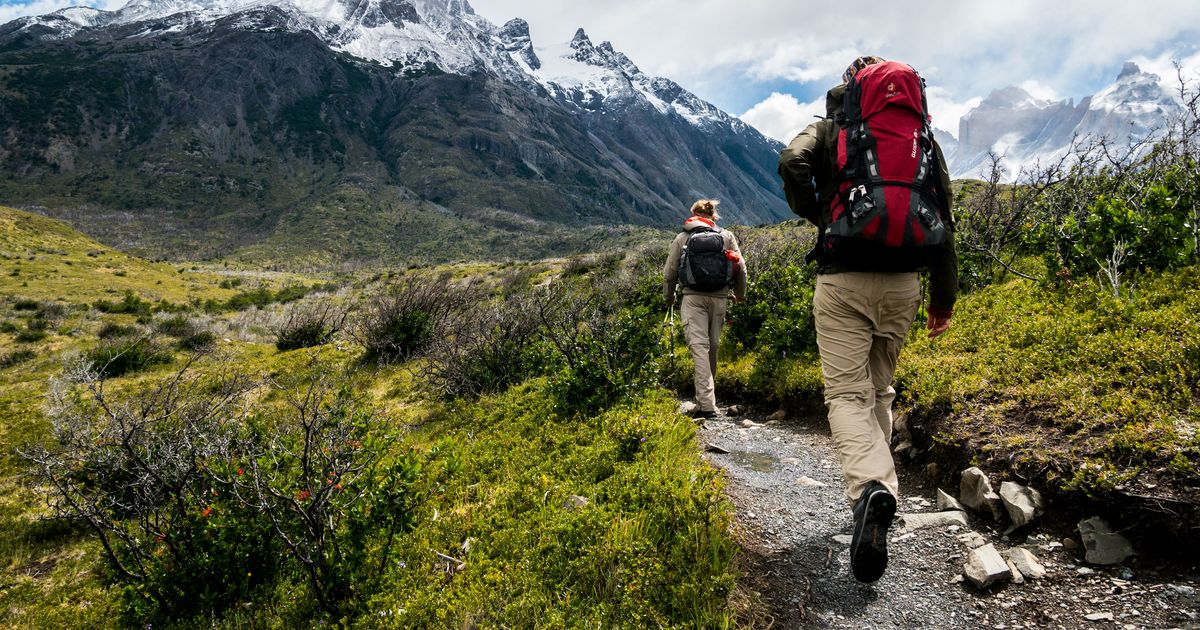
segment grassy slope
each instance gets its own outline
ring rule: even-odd
[[[209,274],[196,274],[165,264],[149,262],[106,247],[57,221],[38,215],[0,206],[0,296],[19,297],[40,300],[61,300],[72,303],[86,303],[120,296],[126,291],[134,291],[146,299],[184,302],[189,298],[225,298],[234,292],[217,288],[217,278]]]
[[[353,349],[329,345],[320,351],[326,366],[351,373],[356,387],[371,397],[387,427],[407,429],[396,449],[421,452],[428,467],[428,502],[422,506],[417,529],[393,552],[402,561],[389,570],[385,589],[367,604],[370,616],[362,627],[421,625],[462,627],[469,622],[526,627],[541,623],[616,625],[672,623],[711,627],[730,623],[724,597],[732,583],[732,545],[726,530],[728,509],[720,498],[714,472],[700,461],[690,422],[674,413],[674,399],[659,392],[638,405],[586,421],[556,418],[538,382],[476,405],[442,408],[413,397],[413,374],[402,368],[362,368]],[[4,209],[6,270],[21,262],[21,283],[3,286],[10,299],[0,301],[0,319],[24,325],[35,313],[13,308],[17,299],[58,300],[68,308],[45,340],[15,345],[12,334],[0,332],[0,344],[34,350],[34,359],[0,370],[0,624],[18,627],[110,627],[118,616],[120,589],[106,586],[100,547],[85,532],[42,520],[48,509],[21,481],[13,447],[50,436],[41,406],[50,378],[61,371],[64,356],[93,346],[102,321],[133,325],[133,315],[100,315],[83,304],[129,289],[140,295],[185,303],[194,297],[225,297],[234,292],[216,287],[219,275],[187,275],[104,248],[51,220]],[[201,362],[201,370],[239,369],[255,375],[294,374],[307,368],[311,351],[280,353],[267,344],[219,343],[221,355]],[[285,580],[261,608],[233,613],[223,624],[287,627],[314,623],[313,609],[298,582]],[[113,391],[133,390],[169,375],[181,362],[180,354],[174,364],[112,381]],[[473,540],[466,569],[449,577],[432,552],[464,556],[463,542]],[[577,511],[563,508],[571,494],[589,498],[589,505]],[[493,274],[521,274],[506,264]],[[544,268],[535,264],[525,274],[535,278]],[[455,273],[482,272],[482,268],[460,267]]]
[[[1097,288],[1086,285],[1061,294],[1019,280],[991,287],[964,299],[958,307],[952,332],[932,342],[918,335],[907,349],[897,379],[906,405],[932,421],[931,428],[941,441],[963,445],[983,463],[1009,464],[1024,475],[1040,474],[1054,485],[1098,493],[1126,486],[1136,479],[1142,492],[1169,498],[1200,498],[1187,488],[1200,480],[1200,402],[1195,395],[1200,379],[1200,283],[1195,267],[1144,279],[1131,296],[1116,299]]]

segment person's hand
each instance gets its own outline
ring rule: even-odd
[[[927,322],[927,327],[929,330],[928,336],[931,340],[944,333],[950,328],[951,316],[942,316],[930,315]]]

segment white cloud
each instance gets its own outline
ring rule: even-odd
[[[1181,78],[1188,83],[1191,90],[1200,89],[1200,49],[1181,54],[1174,52],[1167,52],[1154,57],[1136,56],[1131,59],[1144,71],[1150,72],[1159,76],[1161,84],[1172,93],[1178,93]],[[1180,63],[1182,73],[1176,70],[1175,63]]]
[[[1027,80],[1020,83],[1019,86],[1036,99],[1054,101],[1063,100],[1053,88],[1042,83],[1036,80]]]
[[[738,117],[767,136],[787,143],[806,126],[825,114],[825,101],[824,97],[810,103],[800,103],[794,96],[776,92]]]
[[[939,0],[911,3],[868,0],[855,4],[855,15],[870,22],[870,28],[848,29],[846,13],[812,1],[777,3],[724,0],[611,0],[601,3],[564,2],[560,0],[471,0],[479,13],[497,22],[519,15],[529,21],[536,41],[566,41],[580,25],[596,40],[609,39],[649,73],[671,77],[686,87],[698,86],[715,72],[738,68],[745,82],[797,81],[822,91],[836,81],[847,63],[859,54],[876,54],[912,63],[932,85],[945,87],[954,100],[963,101],[1001,87],[1033,80],[1057,93],[1080,96],[1094,92],[1113,80],[1123,61],[1140,56],[1154,59],[1171,43],[1200,41],[1200,2],[1172,0],[1081,0],[981,2]]]
[[[951,133],[957,138],[959,134],[959,124],[962,117],[969,111],[981,103],[982,98],[975,97],[962,101],[956,101],[945,87],[938,86],[928,86],[927,91],[927,97],[934,127]]]

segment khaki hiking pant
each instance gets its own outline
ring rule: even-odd
[[[695,365],[694,380],[697,401],[702,411],[716,411],[715,381],[720,334],[727,307],[728,298],[705,295],[683,294],[680,310],[689,351]]]
[[[896,394],[892,382],[898,356],[921,302],[918,273],[891,273],[844,272],[818,275],[814,297],[813,308],[824,381],[824,393],[830,427],[846,482],[846,495],[852,505],[871,481],[879,481],[895,496],[899,497],[898,483],[890,446],[892,427],[891,407]]]

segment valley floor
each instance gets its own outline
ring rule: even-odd
[[[968,515],[970,527],[955,531],[942,527],[904,531],[904,513],[933,511],[935,488],[925,486],[915,470],[901,468],[901,509],[889,540],[890,565],[883,579],[868,586],[855,581],[849,571],[850,514],[843,496],[843,482],[828,429],[817,418],[779,423],[754,414],[707,421],[698,433],[708,461],[723,470],[727,481],[725,491],[735,505],[735,533],[743,548],[742,564],[747,626],[767,628],[1195,628],[1200,620],[1200,584],[1194,571],[1189,574],[1157,565],[1153,559],[1135,559],[1123,566],[1091,567],[1056,542],[1066,533],[1037,525],[1028,537],[1009,539],[976,515]],[[1002,550],[1020,545],[1031,549],[1048,571],[1044,578],[978,590],[960,580],[968,548],[955,537],[972,529]],[[1106,617],[1111,614],[1111,621],[1090,621],[1088,615]]]

